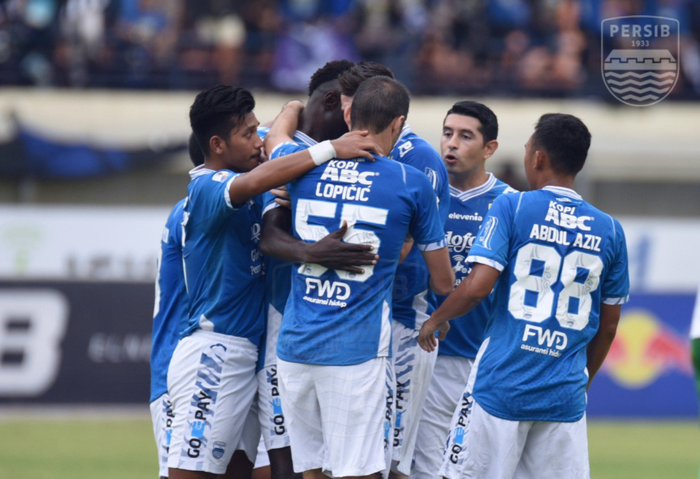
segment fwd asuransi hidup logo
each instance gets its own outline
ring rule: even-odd
[[[611,94],[620,101],[628,105],[638,107],[651,106],[663,100],[672,90],[678,80],[680,51],[679,21],[671,18],[652,16],[628,16],[607,19],[602,21],[601,35],[602,61],[601,70],[604,83]]]

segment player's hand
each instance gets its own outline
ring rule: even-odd
[[[283,106],[283,111],[286,110],[293,110],[297,112],[297,115],[301,113],[305,107],[304,103],[298,100],[292,100],[288,102]]]
[[[379,256],[372,252],[373,247],[370,245],[346,243],[341,240],[347,232],[347,222],[344,221],[341,228],[329,234],[315,243],[309,243],[307,253],[308,263],[315,263],[330,269],[345,271],[357,274],[362,274],[365,270],[360,266],[377,264]]]
[[[343,159],[350,159],[362,157],[374,162],[374,158],[371,152],[381,156],[383,153],[377,144],[372,140],[367,137],[368,131],[352,131],[345,134],[339,138],[331,141],[336,153],[336,158]]]
[[[291,209],[291,203],[290,196],[285,186],[280,186],[282,187],[270,189],[270,193],[275,196],[275,202],[279,205]]]
[[[418,342],[421,348],[428,352],[434,351],[437,346],[438,340],[444,340],[450,328],[449,322],[445,321],[438,326],[436,321],[432,317],[425,321],[419,333]],[[435,338],[435,331],[439,331],[438,339]]]

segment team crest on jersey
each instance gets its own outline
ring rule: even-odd
[[[678,78],[680,45],[679,28],[679,21],[675,19],[655,16],[626,16],[603,20],[601,24],[601,71],[604,83],[611,94],[620,101],[628,105],[638,107],[651,106],[663,100],[671,92]]]
[[[424,171],[424,172],[428,178],[434,190],[436,190],[438,185],[438,179],[437,172],[431,168],[426,167]]]
[[[214,447],[212,451],[212,456],[216,459],[221,459],[223,456],[225,452],[226,443],[224,442],[217,441],[213,443]]]
[[[212,178],[213,180],[214,181],[222,183],[229,177],[231,173],[227,171],[219,171],[214,174]]]

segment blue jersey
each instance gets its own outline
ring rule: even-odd
[[[185,198],[175,205],[168,218],[164,229],[161,241],[161,249],[158,261],[158,272],[155,285],[156,289],[153,322],[151,359],[151,390],[150,403],[167,392],[167,372],[172,355],[179,339],[179,334],[187,325],[188,301],[183,272],[182,259],[182,224]]]
[[[446,240],[455,274],[455,288],[459,285],[471,271],[471,267],[466,260],[483,220],[496,198],[502,194],[516,191],[489,173],[487,183],[464,192],[450,185],[451,198],[448,219],[446,225]],[[450,323],[451,328],[445,339],[439,344],[438,355],[463,357],[472,359],[476,357],[491,310],[491,295],[480,303],[475,309],[464,315],[454,319]],[[445,298],[438,296],[438,303],[441,304]]]
[[[586,408],[587,364],[587,346],[598,330],[601,303],[616,305],[627,302],[629,286],[627,254],[624,233],[618,221],[587,203],[571,189],[557,187],[547,187],[527,193],[501,195],[494,203],[469,254],[468,261],[486,264],[502,271],[494,292],[494,306],[475,365],[476,370],[473,397],[490,414],[508,420],[574,422],[582,417]]]
[[[276,353],[277,337],[291,287],[292,264],[270,257],[265,257],[267,317],[266,324],[266,340],[260,350],[258,365],[258,370],[276,363]],[[269,159],[273,160],[308,148],[318,143],[316,141],[301,131],[296,131],[292,142],[281,143],[274,148],[269,155]],[[275,196],[268,192],[263,195],[263,215],[268,211],[279,206],[275,201]],[[258,133],[263,139],[269,130],[263,132],[259,127]]]
[[[409,231],[420,249],[427,251],[444,247],[444,231],[438,216],[436,197],[426,176],[417,170],[386,158],[376,157],[377,162],[334,160],[318,167],[288,186],[292,201],[294,236],[309,242],[317,241],[347,222],[348,230],[344,238],[346,242],[373,245],[380,258],[377,265],[364,267],[363,275],[331,270],[316,264],[304,264],[293,269],[292,290],[287,303],[278,343],[278,356],[285,361],[322,365],[349,365],[362,363],[377,357],[391,356],[391,292],[401,249]]]
[[[424,260],[419,249],[414,246],[402,263],[398,265],[393,294],[393,318],[409,328],[419,330],[423,323],[437,307],[437,298],[429,289],[429,274]],[[411,131],[410,127],[406,124],[389,157],[399,162],[412,166],[425,174],[428,178],[438,198],[438,205],[439,217],[443,225],[447,219],[450,201],[450,194],[447,171],[440,156],[431,145]]]
[[[187,336],[197,329],[201,329],[248,339],[257,346],[264,331],[264,281],[259,243],[261,223],[261,202],[252,199],[241,205],[232,204],[229,195],[230,184],[239,174],[226,170],[212,171],[201,166],[192,170],[183,222],[184,234],[183,253],[186,283],[190,299],[189,324],[182,336]]]

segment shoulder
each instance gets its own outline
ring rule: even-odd
[[[258,127],[257,129],[257,133],[259,137],[260,137],[263,141],[268,133],[269,133],[270,129],[269,127]]]
[[[425,140],[414,134],[410,134],[398,142],[392,151],[392,155],[395,160],[408,163],[417,162],[430,166],[443,165],[442,159],[437,151]]]
[[[493,189],[493,192],[498,195],[505,194],[519,193],[521,192],[513,188],[506,183],[496,178],[496,183]]]
[[[609,229],[610,234],[615,241],[624,240],[624,231],[622,226],[619,220],[611,215],[586,202],[584,203],[591,211],[591,216],[599,217],[602,222],[604,227]]]
[[[496,197],[495,201],[494,199],[493,205],[499,205],[512,207],[518,204],[522,201],[522,197],[527,193],[518,192],[514,190],[513,193],[515,194],[502,194],[506,192],[503,192]]]
[[[173,221],[177,221],[182,219],[184,213],[184,209],[187,198],[184,198],[177,203],[176,203],[170,213],[169,218],[169,222]]]
[[[269,159],[275,159],[289,155],[301,151],[308,149],[308,145],[301,144],[294,141],[289,141],[281,143],[273,148],[269,155]]]
[[[191,209],[201,196],[216,195],[220,194],[222,190],[226,188],[226,185],[240,174],[226,169],[214,171],[213,170],[203,171],[193,177],[188,188],[188,201],[187,208]]]

